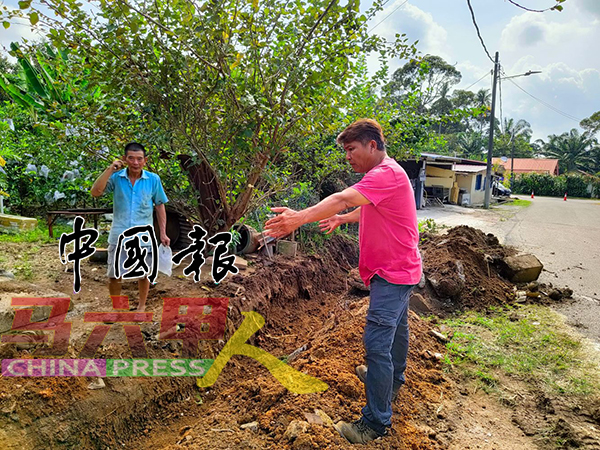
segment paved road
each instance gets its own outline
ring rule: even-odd
[[[481,210],[467,210],[456,207],[431,209],[419,212],[419,218],[432,217],[438,222],[452,226],[462,223],[479,228],[486,232],[492,232],[505,244],[512,245],[534,254],[541,260],[545,267],[540,278],[540,282],[550,282],[557,286],[569,286],[574,290],[577,301],[571,304],[560,305],[556,309],[568,317],[570,323],[578,327],[582,333],[600,343],[600,201],[568,199],[566,202],[558,198],[536,197],[528,207],[502,206],[489,211]]]
[[[600,343],[600,201],[569,199],[565,202],[561,199],[545,197],[536,197],[530,206],[523,209],[506,222],[499,223],[499,229],[503,230],[504,242],[532,252],[545,264],[545,270],[540,277],[540,281],[553,283],[557,285],[567,285],[574,290],[577,301],[571,304],[560,305],[556,309],[568,317],[571,323],[579,327],[582,332]]]

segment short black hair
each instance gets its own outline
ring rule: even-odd
[[[131,142],[125,145],[124,155],[126,156],[128,151],[142,151],[144,155],[145,158],[146,156],[146,151],[143,145],[136,142]]]
[[[378,122],[372,119],[359,119],[347,127],[337,138],[337,143],[343,145],[354,141],[358,141],[365,145],[372,140],[376,142],[377,148],[378,150],[385,151],[385,140],[382,128]]]

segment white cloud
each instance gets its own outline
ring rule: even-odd
[[[527,56],[520,60],[507,71],[507,75],[524,73],[528,70],[542,70],[541,74],[532,75],[528,77],[516,78],[512,81],[539,100],[534,99],[516,87],[508,80],[503,81],[502,85],[503,93],[504,115],[528,120],[532,125],[534,133],[534,138],[545,138],[550,134],[558,134],[578,127],[578,122],[599,109],[600,101],[600,70],[592,68],[577,70],[561,62],[553,63],[543,66],[536,65],[532,63],[533,56]],[[573,120],[554,111],[551,106],[577,119]]]
[[[440,56],[445,59],[450,63],[454,62],[449,60],[452,51],[448,45],[448,34],[445,28],[435,21],[431,14],[410,3],[406,3],[402,7],[395,11],[403,2],[403,0],[396,0],[375,16],[371,21],[371,27],[376,27],[372,33],[380,35],[392,41],[396,33],[405,33],[410,42],[419,41],[417,47],[421,54],[431,54]],[[404,62],[398,61],[390,61],[391,73]],[[386,18],[381,24],[378,23]]]
[[[577,5],[578,9],[583,12],[587,12],[591,13],[599,18],[600,18],[600,1],[596,0],[571,0]]]
[[[518,16],[513,17],[509,23],[502,31],[500,45],[502,51],[518,51],[529,50],[530,48],[541,47],[548,49],[552,46],[563,45],[591,35],[595,31],[594,27],[584,25],[580,20],[560,21],[551,21],[551,16],[547,14],[531,13],[525,13]]]

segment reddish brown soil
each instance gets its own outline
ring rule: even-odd
[[[467,226],[460,226],[449,230],[447,234],[439,235],[428,234],[422,237],[421,251],[424,263],[424,273],[428,282],[425,293],[435,306],[436,312],[453,313],[460,310],[471,309],[485,309],[490,306],[500,305],[514,300],[514,285],[500,276],[500,261],[506,256],[516,253],[514,249],[501,246],[495,236]]]
[[[29,449],[37,448],[226,449],[354,449],[329,426],[314,423],[292,440],[284,434],[292,420],[303,421],[318,408],[334,420],[356,420],[365,401],[363,386],[354,374],[354,366],[363,363],[362,333],[369,297],[348,294],[347,271],[357,264],[358,251],[354,243],[335,236],[322,256],[302,256],[292,262],[283,258],[250,260],[250,269],[216,287],[205,276],[199,285],[184,277],[163,278],[151,292],[148,304],[159,323],[162,296],[226,296],[231,298],[226,340],[242,322],[241,312],[255,310],[265,317],[266,324],[251,340],[252,344],[284,359],[301,347],[305,348],[289,364],[322,380],[330,386],[323,394],[298,395],[288,392],[260,364],[246,357],[233,357],[215,385],[208,389],[198,389],[189,378],[107,378],[105,389],[87,390],[90,379],[42,378],[0,379],[0,448]],[[530,437],[512,419],[534,407],[538,416],[547,414],[536,404],[502,406],[492,398],[471,390],[456,374],[447,374],[434,353],[444,353],[444,346],[428,333],[433,325],[410,312],[411,344],[406,383],[395,406],[391,436],[364,447],[388,449],[539,448],[535,441],[545,430],[541,427]],[[462,282],[461,294],[442,299],[430,284],[422,291],[447,312],[454,308],[482,308],[511,301],[512,285],[499,277],[493,259],[510,252],[477,230],[461,227],[443,236],[428,236],[422,247],[427,276]],[[107,310],[109,305],[103,274],[104,267],[85,262],[83,269],[83,292],[72,297],[76,307],[68,316],[74,325],[72,357],[81,348],[92,327],[82,323],[82,312]],[[0,285],[0,292],[42,292],[47,289],[71,292],[72,278],[57,262],[55,246],[41,248],[31,262],[35,277],[29,282],[17,281]],[[146,345],[151,356],[178,357],[180,345],[156,341],[157,324],[144,326]],[[108,335],[100,357],[128,357],[121,330]],[[19,350],[0,344],[0,357],[31,357],[32,349]],[[206,342],[201,348],[201,357],[214,357],[225,342]],[[8,246],[8,267],[28,248],[24,243]],[[555,433],[572,434],[578,442],[589,442],[560,422]],[[257,431],[239,429],[241,424],[258,421]],[[465,282],[458,274],[454,260],[462,260]],[[600,420],[593,408],[585,410],[589,420]],[[128,285],[123,293],[135,299],[136,288]],[[555,416],[570,423],[574,416]],[[491,262],[489,275],[485,254]]]

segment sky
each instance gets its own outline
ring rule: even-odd
[[[507,80],[501,83],[502,117],[527,120],[531,124],[534,139],[546,139],[549,134],[560,134],[578,126],[579,121],[600,110],[600,52],[596,49],[600,41],[600,0],[565,0],[563,12],[551,11],[540,13],[525,12],[505,0],[471,0],[478,24],[487,48],[492,56],[498,51],[505,76],[519,75],[531,70],[540,70],[541,74],[515,78],[511,80],[538,100],[534,99]],[[466,0],[389,0],[384,9],[369,22],[373,33],[391,39],[398,33],[405,33],[411,42],[418,40],[417,48],[422,55],[431,54],[440,56],[459,70],[463,80],[455,87],[462,90],[479,80],[471,89],[491,88],[492,80],[490,72],[493,67],[476,34]],[[10,42],[24,38],[36,38],[28,25],[15,25],[6,30],[0,27],[0,44],[6,48]],[[544,9],[554,5],[554,0],[518,0],[518,3],[533,9]],[[406,61],[389,61],[392,72]],[[17,0],[6,0],[1,4],[17,8]],[[377,68],[376,58],[368,58],[373,73]],[[367,10],[372,0],[362,1],[360,9]],[[497,101],[497,117],[500,117],[500,95]]]
[[[497,50],[505,76],[519,75],[531,70],[538,70],[543,73],[511,79],[514,83],[541,101],[536,100],[522,91],[508,80],[501,81],[502,99],[502,117],[527,120],[531,124],[534,139],[546,139],[549,134],[560,134],[578,126],[579,121],[600,110],[600,11],[600,0],[566,0],[563,12],[551,11],[540,13],[527,12],[503,0],[470,0],[486,47],[493,58]],[[464,90],[494,68],[478,38],[466,0],[410,0],[397,9],[405,0],[390,0],[382,11],[371,20],[374,33],[390,39],[397,33],[405,33],[410,41],[418,40],[417,48],[421,54],[432,54],[440,56],[462,73],[461,83],[455,87]],[[516,2],[532,9],[544,9],[555,5],[554,0],[519,0]],[[490,74],[470,89],[491,88],[492,78]],[[392,72],[402,65],[403,61],[392,61],[390,65]],[[500,103],[498,94],[496,116],[500,117]],[[552,107],[571,117],[558,114]],[[365,3],[361,6],[366,9],[370,4]],[[376,65],[375,59],[369,61]]]

